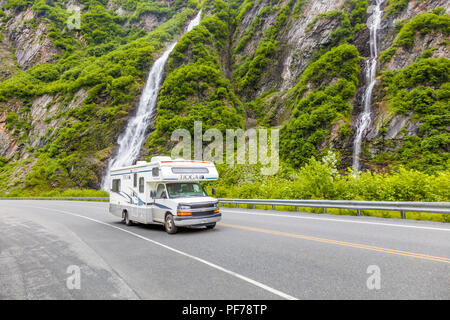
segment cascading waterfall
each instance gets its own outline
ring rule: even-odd
[[[357,123],[357,131],[355,136],[353,154],[353,169],[355,173],[360,170],[360,161],[359,159],[360,155],[362,138],[371,123],[371,113],[372,95],[373,89],[376,83],[376,72],[378,55],[377,40],[377,31],[380,27],[382,14],[381,6],[385,0],[376,0],[376,4],[373,8],[372,14],[368,21],[370,32],[370,57],[366,62],[366,86],[363,98],[363,111]]]
[[[134,161],[139,157],[141,150],[146,138],[146,134],[155,109],[163,75],[164,69],[170,54],[178,42],[171,43],[161,57],[156,60],[152,66],[144,89],[141,95],[135,116],[130,119],[124,132],[118,139],[118,150],[114,158],[110,159],[105,176],[103,180],[103,189],[107,189],[109,185],[109,173],[111,168],[133,165]],[[201,10],[194,19],[189,24],[184,33],[186,33],[192,30],[195,26],[199,25],[201,18]]]

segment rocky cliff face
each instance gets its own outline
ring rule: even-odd
[[[386,170],[391,167],[390,161],[373,161],[380,154],[393,153],[403,145],[404,137],[414,137],[418,136],[422,116],[412,111],[402,115],[392,109],[392,104],[386,95],[383,72],[395,72],[406,68],[425,55],[429,58],[449,58],[448,27],[448,1],[407,1],[395,10],[396,1],[385,1],[382,6],[383,14],[381,28],[378,32],[378,47],[381,52],[393,47],[398,34],[405,29],[415,38],[409,46],[399,46],[389,61],[380,61],[377,70],[379,77],[375,91],[372,115],[372,125],[364,135],[363,167],[378,170]],[[302,1],[301,14],[291,13],[290,18],[277,35],[277,48],[256,86],[256,97],[262,96],[262,107],[270,125],[279,125],[291,118],[290,93],[307,67],[318,57],[319,53],[335,45],[340,31],[344,34],[349,31],[344,15],[351,17],[357,14],[354,7],[364,7],[363,2],[339,1]],[[334,148],[340,150],[344,167],[351,164],[353,136],[356,130],[356,120],[362,109],[362,97],[365,85],[365,66],[363,61],[369,57],[369,31],[366,26],[361,25],[350,31],[352,35],[346,39],[358,49],[362,60],[357,91],[351,102],[353,106],[350,122],[346,117],[334,120],[334,124],[328,127],[329,135],[315,147],[319,149]],[[253,56],[257,48],[257,44],[264,36],[264,31],[274,25],[278,11],[264,14],[258,26],[258,31],[247,41],[245,46],[236,56],[236,64],[243,63],[244,57]],[[236,39],[241,39],[250,33],[255,17],[272,5],[272,1],[260,1],[245,13],[236,32]],[[424,14],[432,12],[440,7],[445,18],[442,22],[442,28],[431,26],[431,18],[422,24],[414,25],[414,21]],[[375,2],[370,0],[365,8],[365,13],[359,23],[365,24]],[[343,131],[345,122],[350,125],[351,133],[346,135],[338,134],[339,129]],[[278,8],[289,5],[295,10],[291,1],[279,1]],[[410,21],[411,27],[402,29]],[[448,145],[440,151],[448,152]],[[264,96],[265,91],[271,93]],[[240,42],[236,40],[235,47]],[[255,116],[250,112],[250,118]]]
[[[195,12],[191,7],[196,7],[196,3],[169,1],[152,2],[142,5],[132,2],[122,3],[112,0],[103,5],[97,2],[59,1],[50,2],[33,1],[25,2],[1,1],[0,22],[0,59],[2,63],[0,73],[1,86],[0,101],[0,156],[2,163],[0,170],[0,193],[32,189],[38,192],[54,188],[96,188],[100,183],[107,160],[114,148],[114,144],[124,127],[128,114],[132,112],[152,61],[168,43],[178,36],[187,21]],[[80,9],[81,26],[73,30],[68,29],[67,21],[74,12],[67,9],[75,7]]]
[[[362,109],[362,97],[365,86],[365,61],[370,55],[367,21],[376,0],[234,0],[230,1],[208,0],[203,3],[203,19],[201,25],[182,38],[171,56],[155,120],[155,130],[143,151],[143,156],[163,151],[170,132],[182,123],[186,125],[195,119],[204,120],[206,127],[240,126],[246,128],[258,126],[276,126],[282,128],[281,157],[293,166],[299,166],[310,156],[319,157],[330,148],[339,152],[342,159],[342,169],[351,165],[356,120]],[[197,1],[109,1],[102,3],[85,1],[54,2],[0,0],[0,155],[7,163],[0,169],[0,193],[22,188],[38,189],[99,186],[108,157],[114,152],[117,139],[133,110],[151,64],[169,42],[178,38],[187,21],[200,8]],[[449,7],[448,0],[419,1],[385,0],[382,6],[383,15],[378,37],[380,56],[377,73],[377,82],[373,92],[372,125],[364,135],[361,157],[362,168],[383,171],[411,163],[411,154],[417,152],[428,155],[412,166],[417,169],[425,165],[442,171],[448,158],[448,124],[429,119],[447,119],[448,109]],[[81,25],[79,30],[68,30],[66,22],[69,17],[68,5],[81,8]],[[9,178],[19,167],[23,169],[19,180]],[[413,75],[409,67],[424,72]],[[171,85],[180,88],[177,92],[168,89]]]
[[[424,135],[419,132],[423,122],[423,118],[428,116],[412,111],[415,107],[411,106],[410,111],[401,113],[396,112],[389,100],[390,96],[386,94],[386,84],[383,80],[383,72],[398,72],[410,66],[419,59],[423,57],[432,58],[443,58],[448,59],[450,55],[450,47],[448,42],[449,32],[448,25],[441,28],[433,28],[429,22],[422,24],[418,24],[417,28],[411,28],[414,38],[410,45],[400,46],[388,61],[382,57],[378,69],[379,79],[376,90],[372,116],[372,125],[366,135],[365,144],[366,148],[365,161],[367,167],[377,169],[383,166],[385,170],[391,166],[386,160],[374,161],[379,154],[393,154],[404,145],[406,139]],[[418,19],[419,15],[441,8],[448,12],[450,5],[447,1],[436,1],[408,1],[407,5],[396,14],[384,15],[382,23],[378,42],[381,50],[387,51],[395,45],[395,41],[404,26]],[[442,148],[436,147],[439,152],[449,153],[449,144]],[[448,99],[444,99],[443,111],[442,115],[448,111]],[[443,134],[448,134],[448,123],[441,129]],[[427,164],[423,163],[416,169],[426,169]],[[446,84],[446,79],[439,84]],[[414,152],[421,152],[417,148]],[[420,158],[419,154],[413,156]],[[445,157],[441,160],[446,161]]]
[[[21,69],[26,69],[34,65],[42,63],[51,62],[53,57],[58,54],[58,52],[49,38],[47,37],[48,31],[47,27],[42,23],[36,24],[34,13],[29,7],[27,10],[16,15],[8,22],[6,26],[7,34],[15,55],[17,63]]]
[[[327,46],[330,41],[330,33],[337,28],[339,24],[339,19],[327,18],[321,19],[315,23],[312,22],[321,14],[338,10],[344,5],[344,0],[336,1],[307,1],[300,7],[301,12],[297,17],[294,13],[280,32],[277,38],[278,44],[275,63],[268,68],[266,77],[262,78],[257,93],[260,94],[271,89],[277,89],[286,90],[292,88],[297,82],[299,78],[311,60],[312,56],[319,48]],[[243,56],[249,56],[253,55],[264,32],[274,24],[278,11],[273,9],[273,12],[264,15],[263,21],[258,27],[260,33],[250,39],[241,53],[236,55],[237,64],[241,60]],[[236,31],[236,39],[240,40],[245,36],[255,18],[264,10],[271,7],[271,0],[256,2],[253,7],[244,16]],[[281,7],[288,5],[290,1],[280,1],[277,5]],[[239,42],[235,40],[235,46]]]

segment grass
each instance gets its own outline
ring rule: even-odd
[[[83,189],[67,189],[69,190],[62,191],[54,190],[45,192],[37,193],[24,192],[22,193],[9,194],[8,197],[31,197],[35,198],[42,197],[109,197],[109,193],[105,191],[101,190]]]

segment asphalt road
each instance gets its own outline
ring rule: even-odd
[[[167,235],[162,226],[138,225],[128,227],[108,213],[108,203],[61,201],[0,201],[0,299],[450,299],[450,225],[444,223],[362,217],[356,217],[224,208],[222,222],[213,230],[198,228],[185,229],[174,235]]]

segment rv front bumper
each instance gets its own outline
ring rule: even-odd
[[[215,223],[221,220],[221,213],[217,213],[219,214],[200,216],[174,216],[174,222],[177,227],[190,226],[197,226],[208,225],[214,223]]]

